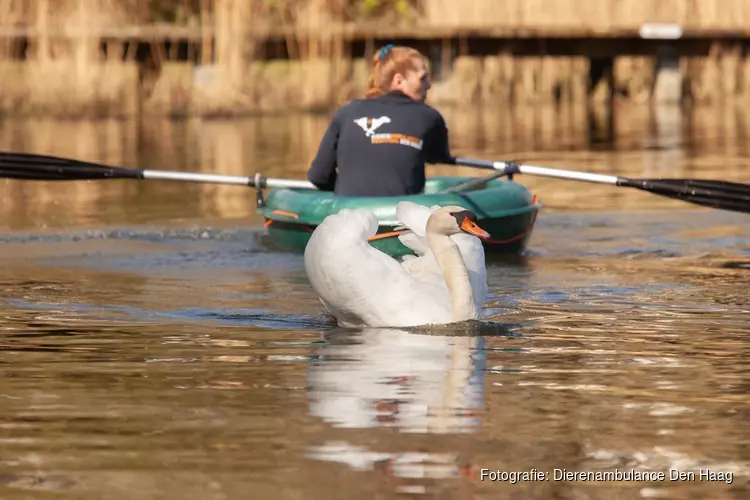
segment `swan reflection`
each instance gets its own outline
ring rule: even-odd
[[[471,432],[480,423],[476,413],[483,404],[484,351],[482,347],[485,340],[481,337],[454,337],[411,333],[404,330],[371,328],[353,332],[341,332],[327,336],[328,345],[317,352],[323,359],[311,366],[308,378],[310,413],[337,427],[361,428],[382,426],[399,428],[405,432],[449,433],[454,432]]]
[[[316,351],[318,361],[310,365],[308,380],[309,411],[312,416],[319,418],[334,428],[360,429],[382,427],[396,427],[400,432],[440,434],[475,432],[481,423],[479,412],[484,405],[485,338],[477,336],[449,336],[448,330],[442,335],[413,332],[399,329],[368,328],[356,331],[333,331],[326,334],[327,345]],[[391,452],[387,450],[374,450],[336,439],[310,449],[310,458],[343,463],[357,470],[373,469],[376,464],[386,462],[389,475],[401,477],[449,477],[461,472],[456,457],[451,454],[438,454],[419,452]]]

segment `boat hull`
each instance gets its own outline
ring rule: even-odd
[[[488,182],[482,188],[467,192],[443,194],[438,191],[471,179],[470,177],[434,177],[427,180],[424,194],[395,197],[338,197],[329,192],[283,189],[272,190],[258,211],[264,216],[268,239],[273,246],[286,251],[303,252],[312,233],[325,217],[342,209],[367,209],[374,213],[379,223],[378,233],[369,241],[372,246],[395,258],[414,253],[397,238],[395,210],[398,202],[406,200],[425,206],[441,205],[456,205],[465,207],[477,214],[477,223],[491,235],[491,239],[483,243],[487,254],[517,254],[525,251],[542,203],[525,187],[512,181],[496,179]]]

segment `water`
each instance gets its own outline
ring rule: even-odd
[[[342,330],[329,323],[308,284],[300,255],[269,251],[251,194],[242,188],[131,181],[48,183],[0,181],[0,329],[0,499],[349,498],[678,498],[745,499],[750,491],[750,351],[747,340],[750,329],[750,226],[747,215],[708,210],[630,190],[546,179],[523,178],[546,203],[525,257],[488,261],[490,298],[481,322],[459,328]],[[654,114],[632,109],[617,113],[614,130],[602,129],[600,118],[571,111],[506,114],[446,112],[458,155],[519,159],[541,165],[627,175],[723,178],[750,182],[744,114],[706,109],[689,116],[659,108]],[[171,124],[4,122],[1,148],[49,153],[123,165],[248,175],[260,170],[269,176],[301,177],[326,117],[294,116],[227,122]],[[620,472],[625,479],[609,481],[559,479],[566,473]],[[633,471],[666,476],[648,482],[632,476]],[[501,472],[499,481],[482,480],[482,469]],[[679,474],[694,473],[694,480],[669,480]],[[456,171],[444,166],[430,173]]]

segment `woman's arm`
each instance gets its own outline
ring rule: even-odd
[[[442,115],[437,113],[434,125],[431,129],[425,144],[425,162],[433,164],[440,163],[449,164],[453,164],[455,160],[450,151],[449,137],[447,127]]]
[[[340,130],[340,121],[338,112],[332,119],[322,139],[315,157],[307,174],[308,180],[319,189],[325,191],[333,191],[335,187],[337,176],[337,148]]]

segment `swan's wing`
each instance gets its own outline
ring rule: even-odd
[[[337,213],[327,217],[314,231],[305,249],[305,269],[312,286],[331,313],[343,324],[375,326],[410,326],[420,324],[450,322],[452,309],[447,296],[439,287],[414,278],[406,272],[396,260],[372,247],[367,240],[376,233],[378,226],[377,220],[372,213],[364,210],[342,210]]]
[[[429,207],[408,201],[402,201],[397,204],[396,211],[396,217],[400,224],[410,230],[415,232],[420,236],[424,236],[427,221],[432,213],[440,207],[436,205]]]
[[[414,251],[419,256],[403,260],[402,266],[406,272],[417,278],[446,288],[441,271],[429,248],[425,234],[427,221],[432,213],[440,207],[436,205],[429,207],[402,200],[397,206],[396,211],[397,218],[401,225],[409,230],[399,235],[399,240],[406,246]],[[487,289],[484,247],[477,237],[464,233],[450,236],[458,246],[468,271],[475,302],[478,308],[482,308],[486,299]]]
[[[396,210],[396,216],[399,223],[398,227],[407,229],[398,236],[401,243],[416,253],[418,257],[412,256],[405,256],[401,264],[403,269],[412,276],[420,280],[428,281],[442,288],[447,292],[447,287],[441,272],[428,245],[425,235],[427,222],[431,214],[440,207],[436,206],[429,207],[404,200],[398,204]]]
[[[407,230],[400,233],[398,236],[399,241],[404,245],[420,256],[430,251],[428,246],[424,237],[420,237],[411,231]],[[407,257],[414,257],[412,256],[404,256]]]
[[[409,230],[399,234],[399,241],[419,255],[423,255],[429,251],[425,235],[427,221],[432,213],[440,207],[436,205],[428,207],[407,201],[402,201],[397,205],[396,212],[396,217],[399,222],[397,228],[405,228]]]
[[[442,273],[431,251],[427,248],[427,254],[418,257],[412,256],[408,256],[400,263],[405,272],[420,281],[428,282],[441,289],[447,294],[449,293]]]

